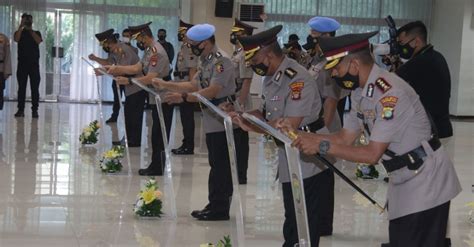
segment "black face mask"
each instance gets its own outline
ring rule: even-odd
[[[166,35],[159,35],[158,38],[160,41],[165,41],[166,37]]]
[[[178,33],[177,37],[179,42],[182,42],[184,38],[184,34],[182,34]]]
[[[205,48],[199,48],[199,47],[202,42],[203,41],[199,42],[199,43],[195,45],[191,45],[191,47],[190,47],[192,51],[193,54],[197,56],[200,56],[202,53],[204,49]]]
[[[260,76],[264,76],[267,75],[269,67],[270,66],[265,65],[263,62],[263,61],[258,64],[251,64],[250,66],[253,71],[258,75]]]
[[[333,78],[338,86],[344,89],[350,90],[354,90],[358,88],[360,85],[359,76],[357,75],[351,75],[348,70],[346,74],[344,76],[340,77],[338,77],[334,76]],[[349,66],[350,68],[350,63]]]
[[[140,41],[137,41],[137,46],[140,50],[144,51],[142,50],[146,50],[144,49],[146,48],[144,43]]]
[[[404,59],[408,59],[412,58],[413,54],[414,54],[415,48],[408,45],[415,39],[413,39],[403,45],[399,44],[400,57]]]
[[[231,33],[230,36],[230,43],[234,45],[238,44],[237,43],[237,36],[233,33]]]
[[[110,48],[108,47],[102,47],[104,52],[109,53],[110,53]]]

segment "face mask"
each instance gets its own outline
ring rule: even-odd
[[[236,45],[237,41],[237,36],[233,33],[231,33],[230,36],[230,42],[231,44]]]
[[[415,48],[408,45],[415,39],[413,39],[403,45],[399,44],[400,57],[404,59],[408,59],[412,58],[413,54],[414,54]]]
[[[178,33],[177,38],[178,36],[178,41],[181,42],[182,42],[184,38],[184,34],[182,34]]]
[[[197,56],[200,56],[202,53],[204,49],[205,48],[199,48],[199,47],[202,42],[199,43],[195,45],[191,45],[192,53]]]
[[[251,64],[250,68],[251,66],[252,69],[257,75],[264,76],[268,73],[269,66],[265,65],[262,61],[261,63],[254,65],[255,64]]]
[[[338,86],[344,89],[350,90],[354,90],[358,88],[360,84],[358,75],[351,75],[348,70],[346,74],[344,76],[340,77],[333,77],[333,78]],[[350,63],[349,66],[350,68]]]
[[[104,52],[109,53],[110,53],[110,48],[108,47],[102,47],[104,51]]]
[[[146,47],[145,46],[143,42],[139,41],[137,41],[137,46],[139,49],[143,51],[143,49],[144,51]]]
[[[164,41],[166,37],[166,35],[159,35],[158,38],[160,41]]]
[[[122,37],[122,41],[125,43],[130,43],[130,38],[128,37]]]

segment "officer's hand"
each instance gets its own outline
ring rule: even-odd
[[[97,57],[92,53],[90,54],[89,54],[88,58],[93,61],[97,61],[96,60]]]
[[[169,104],[178,104],[184,102],[183,97],[181,93],[173,92],[169,92],[165,94],[164,101]]]
[[[240,113],[233,111],[235,112],[232,112],[228,113],[234,123],[239,126],[242,130],[249,132],[251,131],[255,132],[259,132],[259,131],[255,129],[253,125],[243,118]]]
[[[296,147],[298,149],[305,154],[310,155],[317,154],[319,151],[319,147],[321,139],[322,140],[319,136],[319,135],[302,131],[298,131],[300,132],[297,132],[297,138],[293,141],[292,146]]]
[[[115,81],[120,85],[128,85],[129,83],[129,81],[127,77],[119,76],[115,78]]]
[[[105,65],[104,68],[107,72],[107,73],[115,76],[123,74],[118,66],[112,65]]]
[[[102,76],[103,74],[103,72],[99,69],[101,68],[95,68],[94,71],[96,76]]]
[[[279,118],[281,119],[277,119],[274,125],[274,127],[278,129],[282,132],[286,134],[291,133],[289,132],[294,132],[296,131],[292,126],[289,120],[284,118]]]
[[[162,90],[163,89],[162,84],[165,81],[160,78],[153,78],[152,80],[152,84],[154,88],[158,90]]]
[[[230,113],[230,112],[234,112],[235,111],[234,106],[232,103],[228,102],[224,102],[220,104],[219,103],[218,107],[225,112]]]

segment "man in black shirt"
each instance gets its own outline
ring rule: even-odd
[[[453,131],[449,116],[449,104],[451,88],[451,81],[449,69],[446,61],[442,54],[435,50],[432,45],[427,43],[427,30],[425,25],[420,21],[415,21],[402,26],[398,31],[398,37],[401,54],[400,57],[409,61],[399,67],[396,73],[413,87],[419,96],[424,107],[431,116],[438,131],[439,138],[441,139],[453,136]]]
[[[162,45],[165,50],[167,54],[169,59],[170,65],[172,65],[174,57],[174,48],[172,44],[170,42],[166,41],[166,30],[164,29],[159,29],[158,32],[158,42]],[[171,80],[171,69],[169,75],[164,78],[162,79],[166,81],[167,81]]]
[[[39,45],[43,40],[40,32],[32,29],[33,18],[31,15],[24,13],[21,18],[20,26],[14,35],[14,41],[18,43],[18,67],[17,71],[18,85],[18,110],[14,117],[24,117],[24,113],[26,89],[28,78],[30,78],[30,85],[32,100],[32,118],[38,118],[39,92],[40,77],[39,68]]]

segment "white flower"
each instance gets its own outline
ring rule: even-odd
[[[141,208],[143,206],[144,202],[141,198],[140,201],[139,199],[136,205],[137,208]]]

